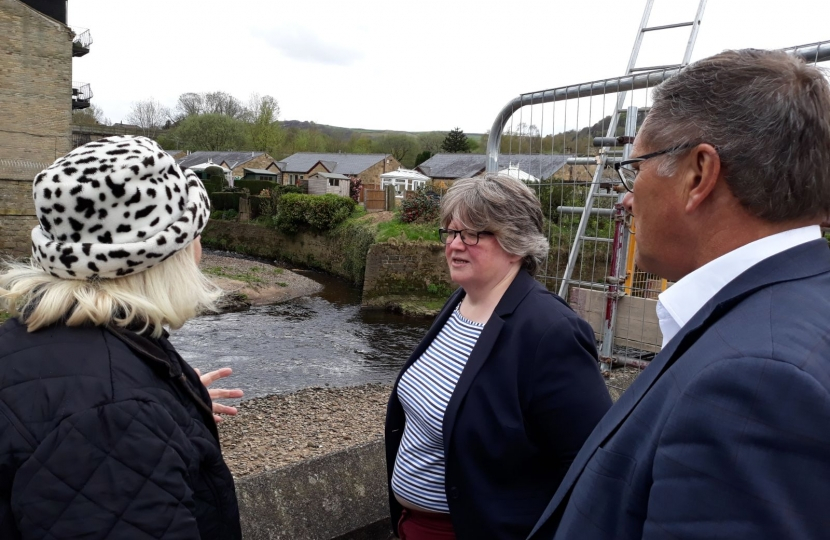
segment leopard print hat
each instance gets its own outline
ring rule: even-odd
[[[37,175],[33,185],[33,196],[39,225],[32,230],[33,257],[42,268],[54,276],[65,279],[117,278],[152,268],[189,244],[201,233],[209,217],[210,202],[202,182],[190,171],[182,171],[173,158],[154,141],[144,137],[114,136],[78,147]]]

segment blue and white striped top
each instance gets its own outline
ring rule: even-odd
[[[445,462],[442,425],[445,411],[460,376],[484,325],[467,320],[460,315],[460,303],[438,334],[420,358],[413,362],[400,379],[397,390],[398,396],[405,413],[406,422],[396,459],[391,484],[393,492],[399,497],[422,508],[438,512],[449,513],[445,490]]]

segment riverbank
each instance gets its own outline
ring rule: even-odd
[[[209,250],[204,250],[200,265],[201,271],[226,292],[220,303],[220,311],[232,311],[253,306],[274,304],[320,292],[323,286],[315,281],[285,268],[268,264],[262,261],[236,256],[232,254]]]

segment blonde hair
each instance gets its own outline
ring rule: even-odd
[[[77,280],[61,279],[45,271],[33,262],[26,263],[6,262],[5,271],[0,276],[0,304],[25,324],[30,332],[62,321],[69,326],[94,325],[98,326],[113,325],[124,327],[142,325],[141,332],[151,328],[153,337],[161,337],[164,326],[179,328],[189,319],[204,311],[216,311],[216,303],[222,293],[221,289],[201,273],[194,257],[194,244],[192,243],[160,264],[143,272],[115,279]]]

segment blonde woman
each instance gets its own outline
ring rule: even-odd
[[[98,538],[233,539],[241,537],[234,481],[221,455],[211,397],[198,375],[178,354],[168,340],[165,327],[178,328],[200,311],[213,309],[220,291],[199,272],[200,236],[209,216],[209,200],[201,182],[191,172],[184,172],[154,141],[141,137],[112,137],[77,148],[36,176],[32,190],[39,224],[33,229],[31,264],[9,263],[0,277],[0,298],[13,317],[0,328],[0,538]],[[225,375],[227,371],[205,375],[206,382]]]

